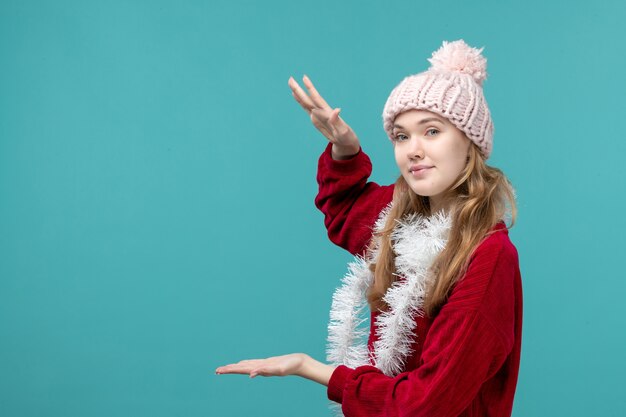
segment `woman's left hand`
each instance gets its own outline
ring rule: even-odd
[[[218,367],[215,372],[218,374],[249,374],[251,379],[258,375],[265,376],[275,376],[300,375],[304,363],[308,355],[301,353],[290,354],[262,359],[243,360],[237,363]]]

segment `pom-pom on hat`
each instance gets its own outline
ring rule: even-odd
[[[479,148],[485,161],[489,156],[492,149],[494,127],[484,95],[482,85],[487,76],[487,60],[480,54],[484,48],[477,49],[470,47],[462,39],[451,42],[443,41],[443,45],[427,60],[432,64],[427,71],[405,77],[392,91],[386,102],[382,115],[384,128],[389,138],[393,141],[393,123],[397,115],[405,111],[413,109],[427,110],[438,114],[447,119],[466,134]]]

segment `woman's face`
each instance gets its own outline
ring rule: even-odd
[[[443,192],[455,182],[465,167],[471,143],[465,134],[444,117],[430,111],[413,109],[400,114],[394,119],[393,141],[396,161],[402,175],[411,189],[418,195],[430,197],[431,207],[438,209],[443,202]]]

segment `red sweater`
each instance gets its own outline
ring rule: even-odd
[[[493,228],[497,231],[486,238],[472,255],[467,273],[453,288],[447,301],[435,317],[417,317],[414,353],[408,358],[404,372],[390,378],[375,367],[368,365],[353,369],[340,364],[329,379],[327,394],[329,399],[342,404],[343,413],[347,417],[401,416],[448,417],[499,417],[511,415],[520,361],[522,318],[522,289],[517,250],[510,240],[504,223],[500,222]],[[371,161],[361,149],[353,159],[338,161],[332,160],[330,143],[319,159],[317,180],[320,188],[315,203],[325,216],[325,223],[331,241],[354,254],[362,253],[371,237],[371,229],[380,212],[392,199],[393,185],[383,186],[367,181],[371,173]],[[370,330],[369,349],[373,349],[376,333]],[[370,323],[375,323],[377,312],[372,312]]]

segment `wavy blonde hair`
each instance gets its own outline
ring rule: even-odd
[[[468,155],[468,162],[456,181],[446,190],[444,195],[453,195],[450,210],[452,225],[446,245],[434,261],[430,269],[434,276],[433,284],[427,291],[422,310],[429,316],[434,317],[445,302],[452,287],[466,272],[472,252],[490,233],[490,229],[506,216],[510,212],[510,224],[507,228],[513,227],[517,214],[514,188],[501,170],[487,165],[481,155],[478,147],[473,142]],[[411,190],[401,174],[395,184],[392,208],[382,231],[378,235],[380,243],[378,261],[370,266],[375,278],[368,291],[367,298],[372,311],[389,309],[382,297],[395,280],[395,254],[392,248],[391,233],[397,220],[411,213],[418,213],[427,216],[431,214],[429,198],[418,195]]]

